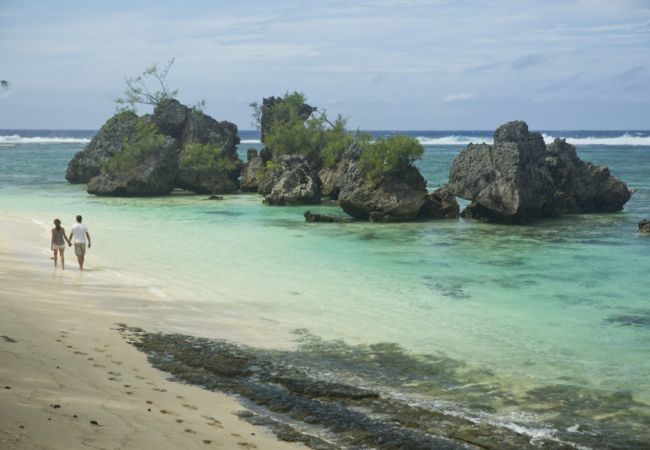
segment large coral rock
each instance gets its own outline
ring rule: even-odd
[[[516,222],[543,215],[554,192],[553,180],[545,164],[545,143],[540,133],[530,133],[525,122],[518,121],[505,124],[498,128],[494,134],[494,145],[480,144],[471,144],[456,157],[450,170],[449,187],[454,196],[472,200],[471,208],[477,207],[485,213],[488,220],[508,222]]]
[[[110,164],[104,166],[100,175],[92,178],[87,187],[88,193],[103,196],[149,196],[169,194],[174,187],[174,180],[176,175],[178,162],[177,156],[178,152],[178,141],[168,136],[163,136],[160,145],[153,150],[142,154],[140,158],[126,166],[122,165],[115,168]]]
[[[138,118],[133,112],[121,112],[110,118],[100,129],[83,151],[76,153],[68,165],[65,177],[71,183],[88,183],[90,179],[100,174],[102,165],[116,154],[120,152],[125,141],[130,140],[135,132]]]
[[[247,152],[247,164],[243,167],[240,182],[240,190],[247,192],[253,192],[258,191],[259,179],[264,168],[264,163],[261,156],[258,154],[257,150],[250,148]]]
[[[555,196],[556,201],[555,210],[558,214],[569,213],[611,212],[620,211],[630,198],[631,194],[624,182],[612,176],[606,166],[599,166],[580,160],[577,155],[575,147],[567,143],[562,139],[557,139],[548,146],[545,162],[554,181],[556,191]]]
[[[287,205],[310,204],[319,203],[321,198],[320,183],[316,172],[312,168],[304,157],[300,155],[282,155],[277,162],[278,165],[268,177],[272,182],[273,186],[269,194],[265,196],[264,203],[271,205]]]
[[[181,138],[181,148],[190,143],[197,143],[214,145],[222,148],[226,154],[232,157],[236,156],[237,146],[240,142],[237,126],[231,122],[225,121],[218,121],[200,111],[189,109],[186,121]]]
[[[384,175],[374,180],[369,180],[360,167],[359,159],[361,154],[361,149],[353,144],[344,154],[330,182],[333,192],[338,191],[338,198],[339,204],[344,211],[355,219],[369,220],[379,222],[416,220],[425,201],[427,192],[426,187],[426,182],[417,169],[413,165],[398,173],[392,173]]]

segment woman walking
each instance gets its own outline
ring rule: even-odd
[[[65,229],[61,226],[61,222],[57,217],[54,221],[55,227],[51,231],[51,247],[53,254],[54,266],[57,267],[57,251],[60,256],[62,269],[65,270],[64,257],[64,253],[66,241],[70,246],[70,242],[68,238],[65,233]]]

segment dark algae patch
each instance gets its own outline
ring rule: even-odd
[[[241,418],[254,424],[268,427],[282,440],[302,443],[311,448],[327,450],[338,448],[363,449],[536,449],[609,448],[643,449],[650,443],[650,411],[648,406],[636,401],[626,392],[609,392],[569,385],[538,386],[517,397],[507,391],[491,372],[472,369],[462,362],[440,355],[413,355],[395,344],[349,345],[342,342],[321,340],[305,331],[297,331],[299,344],[295,350],[273,350],[252,348],[225,341],[174,334],[150,333],[120,325],[121,332],[137,348],[146,353],[152,366],[169,373],[179,381],[238,396],[249,410],[238,414]],[[529,417],[518,422],[507,415],[508,410]]]

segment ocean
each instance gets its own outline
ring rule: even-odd
[[[545,439],[576,447],[650,447],[650,237],[637,234],[637,222],[650,216],[650,131],[542,131],[546,141],[562,136],[576,146],[581,159],[609,166],[611,172],[637,191],[621,213],[568,216],[516,227],[458,220],[392,224],[351,223],[309,224],[304,222],[303,211],[344,215],[335,204],[293,207],[266,207],[257,194],[228,195],[221,201],[206,201],[205,196],[182,193],[153,198],[100,198],[86,194],[84,185],[69,185],[64,178],[67,162],[91,139],[94,131],[0,130],[0,212],[6,216],[28,217],[43,227],[43,253],[49,251],[48,231],[55,216],[69,229],[76,214],[82,214],[94,241],[87,264],[96,274],[109,273],[150,293],[162,302],[185,310],[181,317],[171,313],[159,318],[161,330],[236,341],[257,348],[297,349],[330,355],[326,365],[308,357],[310,370],[329,380],[352,382],[412,405],[521,432],[533,441]],[[402,131],[419,139],[426,151],[418,166],[432,191],[446,181],[452,159],[470,142],[491,142],[491,131]],[[239,151],[243,161],[248,147],[260,148],[258,133],[242,130]],[[404,373],[404,360],[418,368]],[[374,136],[398,133],[391,131],[373,131]],[[378,366],[377,353],[384,355]]]

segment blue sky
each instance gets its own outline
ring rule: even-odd
[[[96,2],[0,0],[0,78],[12,82],[11,92],[0,93],[0,128],[97,128],[113,113],[113,99],[121,94],[126,76],[138,74],[151,62],[177,58],[168,80],[179,91],[179,100],[191,104],[205,98],[206,112],[218,119],[234,121],[241,129],[251,129],[249,102],[295,90],[304,91],[311,103],[333,115],[340,113],[349,118],[351,127],[369,129],[491,129],[508,120],[523,119],[534,129],[650,129],[650,0],[482,1],[443,0],[275,1]]]

